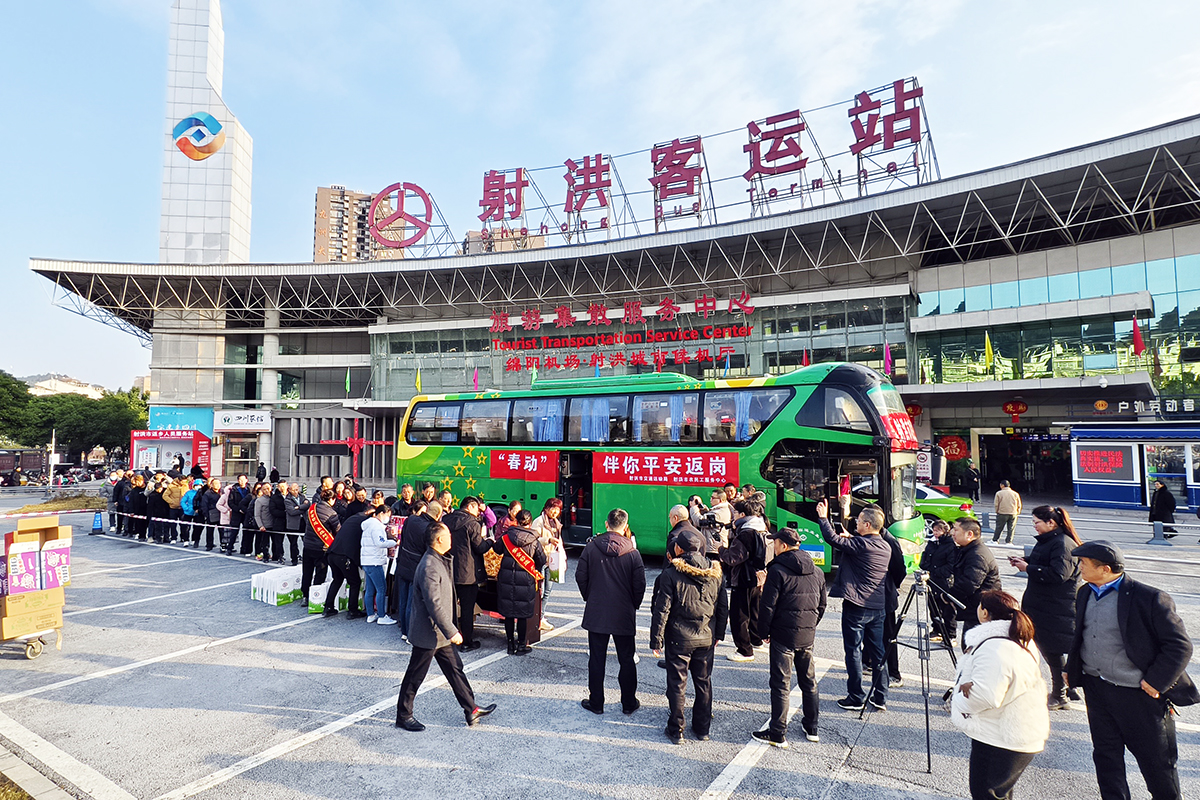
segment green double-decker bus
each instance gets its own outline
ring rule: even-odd
[[[802,546],[825,571],[832,567],[831,553],[818,532],[815,510],[818,501],[828,498],[831,516],[856,515],[865,504],[877,504],[909,557],[923,545],[923,522],[915,507],[917,440],[898,392],[886,378],[865,366],[847,363],[822,363],[777,376],[723,380],[700,380],[675,372],[534,382],[532,389],[414,397],[403,419],[397,466],[398,482],[431,482],[459,498],[473,494],[497,509],[519,499],[536,517],[549,497],[562,498],[565,542],[578,547],[601,531],[610,508],[625,508],[640,551],[651,555],[664,553],[670,508],[697,494],[707,503],[712,489],[749,483],[765,493],[768,519],[776,526],[794,525],[801,531]]]

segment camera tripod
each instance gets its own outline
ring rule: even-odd
[[[931,641],[930,629],[931,623],[941,640],[938,649],[944,649],[949,655],[953,665],[957,668],[957,660],[952,641],[953,637],[946,615],[966,607],[945,589],[929,579],[928,572],[918,570],[913,574],[914,582],[899,613],[895,644],[917,650],[920,662],[921,687],[924,704],[927,762],[927,773],[932,774],[932,758],[929,704],[931,686],[930,665]],[[914,604],[915,598],[916,642],[900,642],[899,637],[906,616]],[[927,617],[930,607],[934,610],[931,621]],[[955,624],[951,615],[949,623]]]

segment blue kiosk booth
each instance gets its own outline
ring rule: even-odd
[[[1070,430],[1075,504],[1079,506],[1148,510],[1155,480],[1162,480],[1175,497],[1179,514],[1200,507],[1200,422],[1144,422],[1129,421],[1108,423],[1075,423]]]

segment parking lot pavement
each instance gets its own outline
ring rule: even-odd
[[[713,740],[674,747],[663,736],[666,714],[664,675],[640,635],[639,696],[644,706],[631,717],[618,712],[615,657],[610,656],[609,705],[600,717],[578,707],[586,690],[587,638],[578,626],[584,606],[572,582],[556,587],[547,608],[557,628],[526,658],[506,655],[502,626],[488,619],[478,626],[485,647],[464,657],[479,702],[496,702],[499,710],[474,729],[468,727],[435,668],[415,706],[428,731],[414,735],[393,728],[395,697],[409,653],[396,628],[307,614],[297,606],[272,607],[249,600],[249,578],[266,567],[251,560],[87,535],[81,521],[76,533],[63,648],[28,662],[16,648],[0,647],[0,740],[63,784],[97,798],[374,798],[399,790],[413,797],[834,798],[966,796],[968,741],[950,725],[939,698],[954,676],[948,653],[932,653],[930,715],[933,774],[926,773],[925,707],[916,652],[901,649],[906,685],[891,692],[886,713],[850,714],[833,704],[845,691],[837,600],[818,629],[817,653],[822,697],[819,744],[806,743],[796,723],[786,752],[752,742],[749,734],[763,725],[769,712],[765,653],[746,665],[727,661],[728,643],[717,648]],[[1017,787],[1022,796],[1096,798],[1085,713],[1081,708],[1053,714],[1052,739]],[[1174,594],[1191,631],[1200,630],[1199,570],[1175,565],[1186,577],[1142,576]],[[1184,794],[1200,791],[1200,717],[1184,708],[1179,736]],[[1005,567],[1005,587],[1019,595],[1024,583]],[[1130,761],[1134,797],[1148,796]],[[913,640],[912,611],[900,639]],[[649,626],[649,595],[638,625]],[[648,559],[651,583],[659,565]]]

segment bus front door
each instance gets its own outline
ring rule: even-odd
[[[592,473],[593,455],[591,451],[560,451],[559,478],[557,496],[564,503],[562,516],[564,541],[568,546],[583,547],[593,537],[593,490]]]

